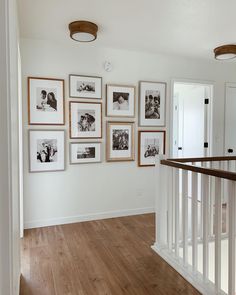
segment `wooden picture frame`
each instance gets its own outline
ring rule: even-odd
[[[28,91],[28,125],[65,125],[65,109],[64,86],[64,80],[62,79],[51,78],[35,77],[27,77]]]
[[[108,162],[129,161],[134,161],[135,159],[135,140],[134,135],[135,137],[134,128],[134,122],[124,122],[108,121],[107,124],[107,132],[106,159]]]
[[[87,102],[69,101],[69,123],[70,135],[70,139],[85,139],[98,138],[102,138],[102,103],[98,102]]]
[[[166,142],[166,131],[162,130],[139,130],[138,133],[138,166],[141,167],[155,166],[155,157],[156,153],[165,154]],[[157,141],[155,144],[155,138],[154,134],[159,135],[157,136],[156,137]],[[143,141],[146,139],[146,140],[145,144]],[[151,133],[153,133],[153,136],[151,136]],[[161,140],[161,143],[159,143],[159,140]],[[150,149],[147,147],[150,146]]]
[[[28,132],[29,161],[29,172],[35,173],[38,172],[46,172],[65,171],[65,130],[63,130],[29,129]]]
[[[128,117],[132,118],[135,117],[136,92],[136,88],[135,86],[125,85],[107,84],[106,87],[106,115],[109,117]]]
[[[69,95],[71,98],[75,98],[96,99],[101,99],[102,97],[102,77],[96,76],[90,76],[82,75],[70,74],[69,77]]]
[[[166,114],[166,92],[167,84],[168,83],[164,82],[139,81],[139,127],[161,127],[165,126]]]
[[[102,145],[101,142],[71,142],[70,145],[70,163],[71,165],[82,164],[95,163],[99,163],[102,161],[101,158],[101,149]]]

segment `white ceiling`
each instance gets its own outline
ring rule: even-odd
[[[228,43],[236,43],[236,0],[118,0],[18,0],[19,10],[21,37],[28,38],[58,40],[64,42],[75,42],[69,39],[68,25],[71,21],[78,20],[87,20],[95,22],[99,27],[98,39],[95,41],[96,45],[109,47],[171,54],[213,59],[212,49],[217,46]]]

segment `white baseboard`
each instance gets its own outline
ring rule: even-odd
[[[216,295],[215,291],[214,286],[210,281],[204,282],[203,279],[202,275],[198,273],[193,273],[191,266],[185,268],[182,264],[181,266],[180,260],[176,259],[173,254],[169,252],[166,248],[161,248],[155,243],[151,248],[161,257],[171,266],[185,279],[198,290],[201,294],[206,295]],[[227,295],[223,291],[219,293],[216,294],[223,295]]]
[[[104,212],[98,213],[94,213],[83,215],[65,217],[39,220],[28,221],[24,223],[24,229],[28,229],[35,228],[50,226],[65,224],[81,222],[88,221],[106,219],[111,218],[128,216],[137,215],[141,214],[154,213],[155,209],[152,207],[149,207],[145,208],[141,208],[122,210]]]

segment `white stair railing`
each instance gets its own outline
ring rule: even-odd
[[[235,295],[235,263],[236,199],[236,175],[235,171],[236,157],[226,157],[179,159],[165,160],[164,156],[158,156],[156,164],[156,241],[152,248],[203,294],[209,295],[214,294],[224,294]]]

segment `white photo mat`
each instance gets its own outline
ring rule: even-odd
[[[40,78],[28,77],[28,88],[29,94],[28,92],[29,115],[29,124],[32,125],[36,124],[37,125],[64,125],[64,80],[45,78]],[[40,103],[40,95],[43,90],[48,93],[53,92],[55,95],[57,105],[57,109],[50,108],[47,104],[44,110],[36,108]],[[45,100],[47,101],[47,97]]]
[[[165,131],[139,131],[139,166],[154,166],[155,164],[155,155],[158,154],[164,155],[165,151]],[[157,152],[151,153],[152,152],[147,152],[148,148],[149,145],[149,149],[156,148]]]
[[[73,164],[92,163],[96,163],[101,162],[101,143],[85,143],[81,142],[83,143],[70,143],[70,163]],[[95,152],[93,157],[84,157],[82,156],[78,157],[79,152],[80,154],[87,150],[85,149],[94,149]]]
[[[122,117],[134,117],[135,115],[135,87],[133,86],[127,86],[111,85],[107,85],[107,116]],[[119,105],[118,101],[114,101],[114,96],[119,93],[127,96],[125,98],[123,105],[121,102]]]
[[[56,171],[65,170],[65,130],[29,130],[29,160],[30,172],[43,172]],[[57,151],[56,152],[56,160],[53,162],[39,162],[37,155],[39,151],[39,144],[42,144],[42,142],[49,142],[53,140],[56,144]]]
[[[100,77],[89,76],[75,75],[71,75],[73,74],[69,75],[69,96],[73,98],[82,98],[101,99],[102,97],[102,78]],[[86,90],[88,85],[88,90]],[[94,87],[94,91],[92,90]]]
[[[72,102],[71,100],[70,105],[70,137],[71,139],[86,138],[101,138],[102,136],[102,104],[100,103],[94,103],[76,102]],[[80,114],[84,114],[86,113],[92,113],[95,119],[95,121],[93,125],[95,130],[91,131],[80,131],[79,127],[79,123],[81,116]]]
[[[165,120],[166,100],[166,83],[162,82],[147,82],[141,81],[139,85],[139,105],[140,111],[139,109],[140,114],[139,123],[140,126],[165,126]],[[145,109],[146,105],[145,100],[148,95],[148,93],[153,93],[159,93],[160,97],[159,118],[154,119],[156,118],[148,119],[150,118],[145,118],[145,114],[146,110]]]

